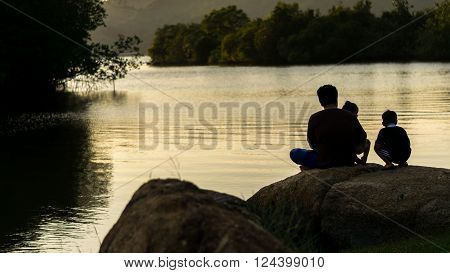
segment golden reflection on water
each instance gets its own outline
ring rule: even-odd
[[[134,76],[147,81],[151,86],[131,77],[118,81],[115,88],[126,92],[126,99],[119,102],[112,101],[97,103],[91,106],[85,115],[89,125],[91,154],[89,162],[110,166],[108,191],[104,194],[95,193],[92,198],[103,200],[104,206],[80,207],[94,215],[83,222],[83,216],[57,220],[44,217],[33,231],[37,236],[24,237],[28,244],[20,244],[8,250],[21,251],[94,252],[98,250],[99,242],[108,232],[137,188],[150,178],[178,177],[194,182],[200,187],[232,194],[246,199],[261,188],[298,172],[298,168],[290,163],[288,154],[291,148],[306,145],[305,133],[309,115],[320,110],[315,92],[320,85],[330,83],[337,86],[340,91],[340,104],[349,99],[358,104],[360,111],[359,118],[373,143],[381,126],[381,113],[389,108],[399,113],[399,125],[407,130],[412,141],[413,153],[409,164],[450,168],[449,150],[450,146],[450,64],[376,64],[372,65],[347,65],[338,67],[318,78],[305,84],[313,76],[328,68],[327,66],[279,67],[188,67],[160,68],[146,67],[133,72]],[[148,150],[140,148],[139,103],[154,103],[161,112],[156,127],[158,131],[146,130],[143,136],[146,142],[159,141],[155,149]],[[174,113],[177,102],[159,93],[153,87],[160,89],[182,102],[192,105],[193,117],[187,109],[182,109],[181,119],[176,123]],[[202,103],[211,103],[217,107],[217,115],[209,111],[204,118],[216,129],[215,133],[200,122],[199,109]],[[265,115],[264,106],[277,98],[286,111],[283,116],[278,113]],[[256,103],[261,106],[262,115],[250,109],[244,118],[241,109],[247,103]],[[237,103],[242,107],[235,109],[230,116],[219,104],[225,102]],[[212,149],[202,148],[201,141],[218,144]],[[191,149],[184,152],[178,147],[193,142]],[[382,163],[372,151],[369,162]],[[162,110],[166,103],[170,108],[168,117],[164,117]]]

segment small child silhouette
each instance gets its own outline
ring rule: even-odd
[[[410,141],[406,131],[402,128],[397,125],[398,120],[396,112],[388,110],[382,116],[383,121],[382,123],[385,128],[381,129],[375,144],[375,151],[380,158],[385,162],[385,169],[391,169],[396,168],[394,164],[398,164],[400,168],[408,166],[407,162],[410,157],[411,153]]]
[[[361,158],[357,156],[355,156],[355,161],[357,164],[361,164],[363,165],[367,163],[368,156],[370,151],[371,143],[367,138],[365,144],[359,145],[356,148],[356,154],[363,154]],[[346,101],[342,108],[342,109],[350,112],[356,116],[357,117],[358,117],[359,109],[357,105],[356,104],[349,101]]]

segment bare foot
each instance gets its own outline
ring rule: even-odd
[[[396,168],[396,166],[394,164],[390,163],[389,163],[385,165],[383,169],[384,170],[392,170]]]
[[[401,163],[398,165],[400,168],[404,168],[409,166],[410,165],[406,162],[402,163]]]
[[[361,159],[357,159],[356,161],[357,165],[363,165],[363,166],[367,164],[366,161],[367,163],[367,159],[364,160],[362,157]]]
[[[367,164],[368,157],[367,156],[363,156],[360,160],[361,160],[362,163],[360,164],[365,165]]]

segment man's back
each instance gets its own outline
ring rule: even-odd
[[[368,136],[360,124],[356,116],[345,110],[335,108],[333,109],[326,109],[311,116],[308,127],[308,138],[311,148],[318,152],[318,166],[322,168],[342,166],[350,166],[354,164],[355,154],[355,147],[360,144],[364,144]]]

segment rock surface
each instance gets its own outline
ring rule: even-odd
[[[396,240],[405,237],[414,237],[413,232],[424,234],[441,231],[450,232],[450,170],[421,167],[411,167],[388,171],[382,171],[380,166],[371,164],[363,167],[336,168],[325,170],[313,170],[301,173],[285,180],[265,187],[248,200],[249,204],[262,219],[264,225],[276,235],[299,251],[336,251],[350,248],[367,246]]]
[[[377,244],[402,238],[415,236],[412,232],[424,235],[429,233],[442,231],[450,232],[450,170],[421,167],[409,167],[391,171],[385,171],[357,176],[345,182],[337,184],[328,192],[322,204],[321,211],[321,222],[322,230],[338,245],[343,247],[362,246]]]
[[[164,253],[185,252],[189,253],[234,252],[286,252],[290,250],[260,226],[258,217],[248,210],[245,202],[235,197],[211,191],[202,190],[190,183],[177,180],[154,180],[142,186],[134,195],[119,219],[101,245],[100,252],[119,253]]]

